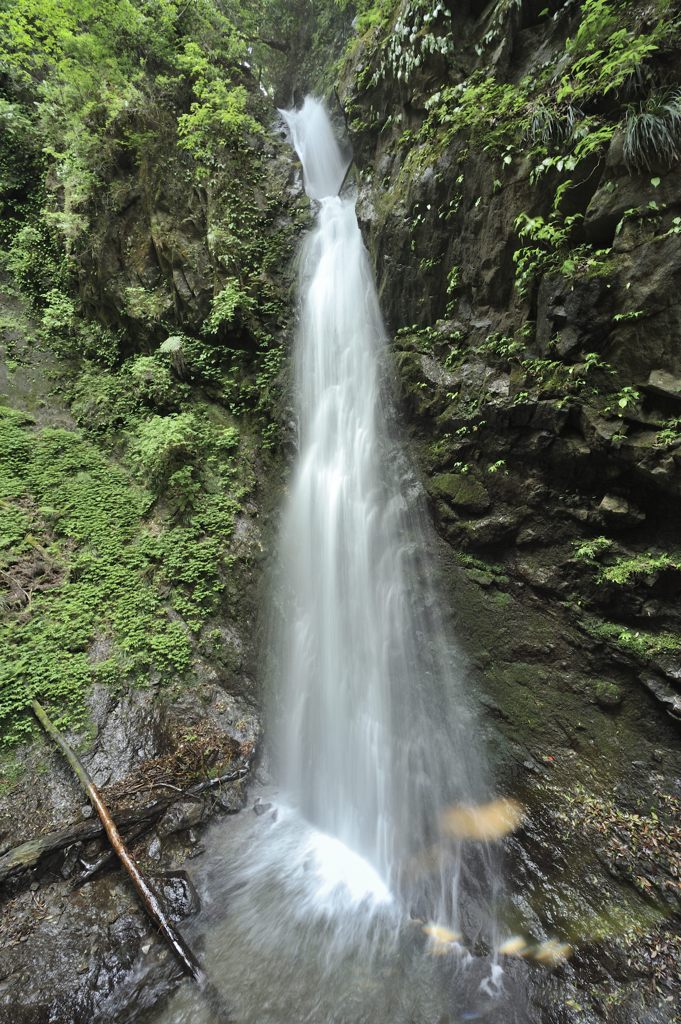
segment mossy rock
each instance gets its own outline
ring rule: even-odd
[[[489,495],[484,485],[474,477],[467,474],[445,473],[435,475],[430,482],[431,493],[435,496],[458,508],[474,513],[481,513],[488,509],[491,503]]]
[[[594,691],[594,695],[596,702],[601,708],[609,710],[619,707],[623,700],[624,694],[620,687],[613,683],[605,681],[599,681],[595,684]]]

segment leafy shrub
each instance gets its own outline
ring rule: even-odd
[[[143,403],[161,410],[169,410],[177,406],[178,402],[188,394],[187,386],[179,383],[174,379],[170,366],[155,356],[136,356],[127,365],[128,371],[133,390],[137,398]]]
[[[640,33],[630,19],[627,25],[627,12],[616,8],[612,0],[586,0],[582,9],[582,19],[575,37],[567,41],[566,49],[576,60],[562,81],[556,97],[559,102],[565,99],[577,102],[595,95],[605,96],[618,91],[638,75],[644,61],[656,51],[668,30],[668,25],[662,18],[650,34]]]
[[[58,338],[67,337],[72,334],[75,328],[76,319],[75,304],[72,299],[59,290],[54,288],[49,290],[45,296],[45,307],[42,314],[41,321],[42,326],[47,335]]]
[[[662,551],[658,556],[651,553],[641,554],[631,558],[621,559],[603,569],[600,576],[600,581],[613,583],[617,585],[625,585],[630,582],[648,576],[654,575],[666,569],[681,570],[679,560]]]
[[[601,555],[611,550],[613,546],[613,541],[605,536],[601,536],[588,540],[575,542],[575,557],[580,560],[589,561],[595,561],[599,559]]]
[[[168,295],[162,291],[151,292],[142,287],[127,287],[125,291],[125,312],[133,319],[148,323],[158,321],[169,306],[170,302]]]
[[[235,321],[238,312],[244,315],[249,313],[254,307],[254,301],[241,287],[240,282],[235,278],[229,278],[221,290],[214,298],[212,302],[211,312],[205,323],[205,330],[210,334],[216,334],[223,326],[231,324]]]
[[[623,156],[629,170],[652,170],[653,165],[658,164],[670,167],[681,158],[681,90],[653,94],[637,107],[630,106],[627,111],[624,132]]]
[[[58,264],[54,250],[44,225],[36,225],[32,223],[27,223],[16,232],[4,260],[5,266],[16,279],[26,294],[34,298],[43,294],[58,275]]]
[[[136,406],[135,400],[128,383],[123,376],[92,364],[85,364],[71,388],[71,411],[76,421],[88,434],[99,435],[122,428],[134,414]]]
[[[137,435],[130,447],[130,458],[138,474],[150,483],[158,494],[164,489],[173,473],[196,460],[202,445],[202,433],[201,426],[194,413],[181,413],[176,415],[164,416],[154,416],[138,425]]]

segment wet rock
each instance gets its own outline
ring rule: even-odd
[[[179,800],[170,807],[165,813],[158,824],[157,831],[161,839],[176,832],[188,830],[202,821],[205,808],[203,800]]]
[[[644,687],[649,691],[662,706],[670,717],[681,723],[681,696],[669,683],[650,673],[642,673],[639,678]]]
[[[681,402],[681,377],[659,369],[651,371],[646,384],[641,386],[648,391],[654,394]]]
[[[596,277],[580,281],[577,287],[573,281],[560,277],[545,276],[542,281],[538,292],[536,341],[541,355],[549,355],[553,349],[563,358],[573,356],[580,351],[596,350],[611,325],[611,315],[609,308],[607,282]]]
[[[558,400],[543,400],[536,403],[529,422],[532,429],[547,431],[552,434],[560,434],[568,422],[569,412],[565,405]]]
[[[82,845],[78,843],[70,847],[67,850],[60,869],[60,873],[64,879],[69,878],[73,872],[80,856],[82,849]]]
[[[155,834],[151,840],[147,849],[147,856],[154,861],[160,860],[162,850],[160,838]]]
[[[217,800],[221,810],[229,814],[237,813],[244,807],[246,796],[244,788],[238,785],[229,785],[220,788]]]
[[[596,410],[587,406],[583,406],[580,411],[580,428],[585,439],[589,445],[596,447],[610,446],[612,439],[623,432],[622,420],[604,417]]]
[[[157,894],[160,898],[169,917],[174,921],[179,921],[197,912],[200,908],[200,900],[197,892],[191,880],[185,871],[179,870],[151,876],[150,881]]]
[[[537,558],[523,557],[516,560],[516,573],[526,582],[537,589],[564,592],[567,588],[567,582],[560,570],[554,563],[541,560]]]
[[[253,805],[253,810],[256,815],[259,816],[266,814],[273,806],[270,802],[263,803],[259,797]]]
[[[509,539],[515,534],[523,515],[522,510],[518,512],[503,512],[495,513],[477,521],[465,524],[466,534],[472,544],[483,546],[497,544]]]
[[[99,731],[94,750],[83,756],[83,761],[98,786],[106,785],[122,780],[142,759],[154,757],[163,749],[166,736],[161,719],[161,711],[152,691],[133,689],[116,701],[106,687],[99,685],[94,687],[90,700],[91,713]]]
[[[660,669],[668,679],[672,681],[677,687],[681,688],[681,651],[678,655],[670,654],[664,654],[656,656],[653,660],[656,667]]]

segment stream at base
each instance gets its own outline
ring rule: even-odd
[[[334,839],[319,832],[283,803],[272,789],[257,792],[267,811],[257,816],[250,807],[234,817],[213,826],[206,837],[206,852],[189,868],[203,905],[198,917],[183,924],[183,931],[201,957],[235,1024],[460,1024],[477,1021],[499,1024],[526,1024],[526,965],[518,961],[505,964],[503,974],[490,956],[472,954],[463,944],[453,943],[447,950],[435,948],[421,927],[390,894],[373,868]],[[226,1020],[209,1009],[197,986],[186,981],[163,1008],[133,1019],[140,1024],[222,1024]],[[474,900],[468,910],[474,918]]]

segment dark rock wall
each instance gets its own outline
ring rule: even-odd
[[[677,511],[681,474],[681,324],[679,320],[681,186],[678,162],[655,159],[633,168],[623,159],[627,109],[642,110],[649,95],[677,88],[679,42],[671,17],[658,48],[633,79],[605,99],[592,90],[571,114],[559,96],[561,82],[576,81],[568,39],[576,36],[587,12],[578,5],[438,5],[439,14],[427,25],[415,3],[400,3],[386,23],[351,41],[340,84],[357,160],[358,211],[374,262],[384,311],[394,340],[395,382],[441,543],[441,559],[458,631],[477,668],[491,753],[504,786],[527,801],[530,824],[512,847],[512,872],[536,914],[535,926],[573,941],[578,950],[556,1004],[557,1019],[572,1019],[568,992],[598,1018],[639,1021],[640,1001],[668,1018],[678,990],[671,964],[678,955],[678,835],[673,824],[680,790],[681,658],[678,600],[681,589],[681,540]],[[584,138],[604,135],[575,159],[575,137],[533,135],[533,118],[576,118]],[[636,39],[651,28],[648,9],[616,4],[615,15]],[[561,241],[520,233],[528,217],[569,230]],[[480,80],[514,91],[480,93],[480,109],[453,113]],[[666,850],[659,858],[632,838],[636,814]],[[522,281],[524,246],[536,248],[534,273]],[[425,44],[428,32],[447,43],[445,56]],[[391,39],[403,39],[401,55],[389,61]],[[664,968],[654,968],[658,939]],[[656,926],[642,923],[653,906]],[[620,921],[599,931],[604,918]]]

